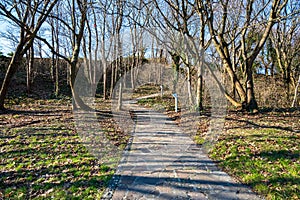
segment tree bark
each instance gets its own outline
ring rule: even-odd
[[[11,60],[9,65],[4,79],[2,85],[0,92],[0,110],[4,110],[5,109],[4,104],[5,99],[8,89],[10,83],[14,75],[18,68],[21,64],[23,58],[24,52],[21,48],[22,48],[24,44],[22,43],[20,43],[17,48]]]
[[[190,106],[194,105],[192,90],[192,86],[191,71],[190,66],[187,66],[187,80],[188,84],[187,85],[189,101]]]
[[[199,60],[197,72],[197,77],[196,94],[196,109],[199,111],[203,110],[203,76],[204,58],[204,51],[202,50],[200,50],[200,57],[197,59]],[[204,46],[205,45],[201,44],[202,48],[204,48]]]
[[[196,108],[198,111],[203,110],[203,78],[202,73],[198,73],[197,84],[197,88],[196,92],[197,90],[196,99],[196,107],[198,108]],[[201,68],[200,71],[202,71]]]
[[[25,62],[27,62],[26,71],[27,76],[26,80],[27,90],[27,94],[30,94],[31,90],[32,78],[32,71],[34,63],[34,50],[33,46],[31,46],[28,51],[27,61]]]
[[[60,60],[58,56],[55,56],[55,96],[58,97],[59,93],[59,60]],[[57,38],[56,43],[56,52],[59,53],[59,42]]]
[[[120,82],[119,85],[119,92],[118,90],[119,93],[118,98],[118,102],[117,109],[120,110],[122,109],[122,101],[123,87],[123,80],[125,80],[121,78],[119,81]]]
[[[179,74],[180,57],[175,53],[172,53],[170,52],[173,62],[173,75],[174,73],[173,80],[173,88],[172,93],[177,93],[177,86]]]
[[[246,107],[245,107],[248,111],[256,113],[257,111],[258,113],[258,106],[257,102],[255,98],[254,88],[253,77],[252,67],[247,67],[246,83],[247,98]],[[252,66],[252,64],[248,64],[251,66]]]
[[[107,98],[107,69],[106,52],[105,48],[106,48],[105,44],[105,40],[106,24],[106,19],[107,21],[106,14],[106,9],[105,9],[103,18],[103,22],[101,36],[101,62],[103,66],[103,100],[106,100]]]
[[[296,107],[297,100],[298,96],[298,91],[300,83],[300,74],[298,80],[296,87],[295,88],[293,101],[291,107]]]

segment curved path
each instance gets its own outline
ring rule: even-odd
[[[178,126],[164,114],[148,110],[139,106],[133,102],[127,102],[124,107],[132,111],[132,116],[135,121],[135,129],[132,135],[132,140],[124,154],[116,173],[113,178],[106,192],[101,199],[110,199],[117,200],[126,199],[130,200],[153,199],[252,199],[260,199],[247,187],[237,182],[224,172],[220,171],[213,162],[190,138],[187,134],[182,133]]]

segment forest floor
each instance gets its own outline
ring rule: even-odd
[[[71,102],[70,98],[38,100],[26,97],[18,99],[11,99],[7,101],[8,111],[0,113],[0,199],[43,199],[47,198],[60,199],[99,199],[115,171],[115,165],[107,165],[90,153],[82,141],[76,130],[71,107]],[[220,134],[213,149],[209,152],[209,156],[215,160],[217,164],[229,174],[253,188],[253,190],[269,199],[300,199],[300,145],[300,111],[284,109],[265,109],[255,115],[241,112],[229,111],[226,116],[224,130]],[[107,114],[105,118],[101,118],[100,123],[119,147],[125,147],[129,136],[123,132],[114,120],[110,108],[110,101],[99,100],[97,109]],[[172,98],[167,96],[163,98],[157,97],[139,101],[144,106],[161,109],[162,104],[169,117],[180,123],[184,116],[182,112],[176,113],[172,111],[174,105]],[[208,129],[210,120],[208,115],[203,114],[202,120],[197,122],[198,129],[197,134],[190,136],[201,145],[205,142],[203,138]]]
[[[80,136],[76,130],[71,107],[71,100],[68,98],[65,99],[39,100],[28,98],[22,98],[18,99],[12,99],[7,102],[8,110],[4,112],[0,113],[0,199],[99,199],[107,184],[114,173],[115,166],[111,165],[105,164],[89,152]],[[116,141],[118,146],[126,145],[128,137],[121,132],[112,118],[109,109],[110,101],[101,101],[97,108],[103,112],[107,113],[106,117],[99,117],[99,122],[105,131]]]

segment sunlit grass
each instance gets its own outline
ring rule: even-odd
[[[165,111],[169,111],[174,110],[175,105],[174,100],[171,96],[167,95],[165,95],[162,97],[160,96],[148,98],[143,99],[139,99],[138,102],[141,105],[148,107],[150,107],[155,110],[164,112]]]
[[[58,108],[54,105],[62,106],[60,100],[46,103],[41,100],[37,104],[22,108],[23,112],[18,113],[18,111],[11,113],[0,115],[0,119],[2,123],[8,123],[8,125],[1,127],[0,132],[0,199],[100,199],[101,196],[114,172],[113,166],[104,163],[98,158],[91,154],[82,142],[81,138],[77,133],[72,120],[72,115],[68,107]],[[118,133],[107,120],[108,131]],[[117,163],[119,158],[112,158],[114,163]],[[9,108],[15,108],[13,104]],[[27,112],[32,110],[35,112]],[[51,107],[53,109],[47,110]]]
[[[229,131],[219,138],[219,142],[215,146],[211,153],[211,157],[218,161],[220,166],[229,173],[252,187],[257,192],[267,197],[267,199],[300,199],[300,162],[299,158],[300,152],[300,137],[298,133],[269,128],[263,129],[240,129],[236,128]]]
[[[113,170],[101,164],[101,162],[90,154],[82,144],[78,135],[71,130],[62,129],[60,130],[52,130],[36,131],[32,128],[20,128],[16,129],[12,129],[10,133],[4,132],[2,135],[0,151],[1,151],[0,158],[1,165],[0,166],[1,175],[0,182],[3,194],[7,198],[16,199],[29,197],[35,199],[39,199],[43,197],[47,197],[57,199],[67,199],[71,197],[85,198],[89,196],[93,198],[100,195],[112,174]],[[6,139],[5,136],[11,136]]]

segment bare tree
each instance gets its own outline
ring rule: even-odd
[[[59,92],[59,56],[58,56],[60,53],[60,43],[61,41],[59,37],[61,33],[61,24],[59,18],[61,18],[61,12],[59,12],[60,7],[59,2],[55,7],[55,13],[57,13],[57,18],[49,17],[48,20],[47,20],[51,28],[51,32],[52,42],[51,44],[54,50],[54,52],[52,52],[51,61],[51,76],[52,80],[54,83],[54,93],[56,97],[58,96]]]
[[[55,14],[51,14],[50,18],[51,17],[59,20],[62,25],[61,30],[64,30],[64,33],[62,33],[66,41],[70,41],[71,46],[65,46],[65,56],[61,53],[56,52],[54,47],[44,38],[37,36],[37,38],[45,43],[50,49],[53,52],[61,58],[63,58],[69,65],[69,83],[71,90],[74,102],[73,106],[75,109],[80,108],[84,110],[92,110],[89,106],[85,104],[75,89],[75,83],[76,77],[80,67],[78,64],[79,60],[79,56],[81,49],[81,45],[84,35],[84,31],[86,26],[88,7],[89,9],[89,1],[87,0],[81,1],[83,0],[73,0],[59,5],[63,7],[61,9],[69,13],[64,13],[64,15],[60,17]],[[68,50],[70,51],[68,54]]]
[[[107,94],[107,64],[106,47],[106,39],[105,34],[106,36],[107,17],[107,9],[108,5],[107,0],[106,2],[102,4],[103,9],[104,11],[102,15],[103,23],[102,21],[101,36],[101,62],[103,66],[103,97],[104,101],[106,99],[108,95]]]
[[[215,2],[209,0],[204,2],[204,6],[197,7],[199,13],[203,13],[207,19],[209,31],[211,35],[214,46],[223,62],[223,67],[229,75],[232,83],[236,89],[239,96],[240,100],[237,100],[226,92],[225,93],[228,100],[234,105],[238,107],[243,107],[250,111],[255,111],[259,109],[255,98],[253,78],[253,64],[259,53],[263,47],[268,37],[273,26],[278,20],[281,11],[287,3],[287,0],[283,1],[279,0],[271,0],[267,2],[263,2],[251,0],[244,1],[228,0],[223,0],[219,2]],[[249,38],[255,29],[260,31],[262,33],[260,37],[250,43],[247,39]],[[244,85],[241,81],[242,81],[237,74],[237,66],[244,73],[245,83]],[[267,11],[268,15],[268,18],[263,18],[262,11]],[[202,2],[198,1],[202,6]]]
[[[74,108],[78,108],[79,107],[82,109],[89,110],[90,108],[86,105],[84,103],[80,97],[78,95],[75,90],[75,82],[77,73],[79,69],[78,65],[77,67],[79,55],[81,47],[81,43],[84,35],[84,31],[87,19],[88,1],[86,0],[82,1],[78,0],[72,0],[70,5],[69,6],[71,13],[71,27],[68,26],[66,22],[63,24],[69,27],[70,28],[72,39],[72,54],[71,58],[67,58],[65,57],[69,64],[70,68],[70,85],[74,102]],[[75,11],[79,10],[79,13]]]
[[[133,90],[135,87],[135,81],[138,75],[138,69],[142,62],[143,58],[144,51],[143,44],[144,30],[142,27],[146,25],[144,24],[148,22],[146,21],[143,22],[142,14],[143,15],[141,7],[142,7],[143,3],[142,1],[138,1],[138,5],[130,6],[131,7],[131,11],[130,15],[128,19],[130,26],[131,46],[131,50],[130,55],[131,53],[132,59],[130,65],[131,71],[130,69],[131,75],[130,73],[131,82],[131,86]]]
[[[26,81],[27,91],[28,95],[31,91],[32,77],[32,71],[34,63],[34,46],[32,45],[26,53],[26,71],[27,77]]]
[[[87,17],[86,30],[87,30],[84,37],[83,38],[83,48],[84,60],[88,79],[91,86],[90,90],[93,92],[96,90],[98,79],[99,79],[97,75],[98,75],[100,70],[100,66],[98,62],[98,57],[99,57],[98,53],[99,45],[99,36],[97,22],[97,17],[95,12],[96,12],[93,4],[90,4],[90,8],[91,12]]]
[[[39,30],[47,18],[49,14],[52,10],[58,0],[48,1],[34,1],[29,0],[20,2],[16,1],[0,1],[0,15],[4,16],[9,20],[16,24],[20,27],[19,42],[17,46],[13,56],[8,67],[4,80],[1,87],[0,94],[0,109],[4,109],[4,102],[7,92],[9,84],[13,76],[17,70],[21,63],[23,57],[26,52],[30,49],[37,34]]]
[[[198,48],[200,47],[198,34],[201,29],[199,27],[206,26],[199,19],[196,14],[195,6],[193,2],[187,1],[176,1],[174,2],[169,0],[157,1],[153,1],[153,5],[149,4],[148,7],[148,11],[151,11],[151,25],[148,31],[155,36],[161,43],[165,45],[169,52],[172,54],[173,62],[175,68],[174,87],[173,89],[175,93],[177,76],[179,65],[184,64],[186,71],[187,85],[189,104],[192,105],[194,104],[192,88],[192,67],[197,65],[200,66],[198,60],[201,55],[194,55],[200,52]],[[200,80],[197,89],[198,90],[202,89],[202,80],[201,67],[198,67],[198,76],[197,81]],[[197,91],[197,107],[202,109],[201,95],[203,94],[199,91]],[[157,32],[151,31],[152,27],[154,27],[159,30]],[[160,35],[165,34],[165,38]],[[156,11],[152,11],[154,7]],[[181,61],[177,61],[178,57]]]
[[[122,70],[121,69],[121,68],[123,64],[123,56],[122,47],[121,38],[120,34],[123,23],[124,1],[123,3],[122,0],[117,0],[117,9],[116,28],[116,47],[117,51],[116,64],[116,70],[115,72],[117,76],[121,77],[121,71],[118,75],[118,69]],[[123,83],[124,82],[120,81],[119,89],[118,102],[118,107],[117,107],[120,111],[122,104],[122,97]]]
[[[292,82],[295,87],[298,74],[296,72],[296,66],[292,66],[295,64],[295,60],[298,59],[297,55],[300,50],[300,39],[299,35],[300,27],[300,18],[299,11],[300,7],[296,5],[294,1],[290,1],[287,5],[283,10],[282,13],[286,17],[277,24],[272,30],[270,36],[272,43],[272,45],[275,50],[276,58],[273,62],[277,64],[279,68],[283,78],[286,90],[286,94],[287,100],[289,100],[290,92],[290,86]]]
[[[275,69],[275,63],[272,61],[276,60],[275,55],[275,51],[273,47],[273,44],[270,38],[269,37],[265,45],[258,56],[258,61],[260,64],[260,70],[264,70],[264,72],[266,79],[270,74],[273,78],[275,72],[274,67]]]
[[[115,26],[113,14],[113,9],[114,5],[112,0],[105,0],[103,1],[99,1],[100,11],[98,9],[98,12],[100,12],[98,16],[98,20],[97,20],[100,27],[100,32],[99,37],[102,37],[100,38],[101,60],[101,64],[103,68],[103,99],[106,99],[108,96],[108,81],[107,76],[108,78],[108,72],[109,62],[108,60],[110,55],[113,42],[113,37],[115,30]],[[112,21],[110,21],[110,16],[111,18]]]

